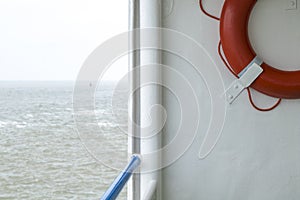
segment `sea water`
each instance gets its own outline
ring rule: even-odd
[[[0,82],[0,199],[99,199],[120,171],[105,165],[106,157],[103,158],[104,164],[89,153],[77,130],[74,118],[72,98],[73,94],[73,82]],[[111,144],[107,150],[103,143],[100,149],[107,158],[117,158],[126,156],[127,148],[127,134],[121,134],[118,124],[121,120],[124,126],[127,121],[127,100],[125,96],[119,96],[117,100],[122,106],[113,109],[118,112],[117,119],[112,111],[111,101],[114,88],[112,83],[108,82],[97,89],[95,110],[99,126],[105,134],[105,141]],[[119,199],[126,199],[126,190],[125,188]],[[114,155],[109,154],[114,151]]]

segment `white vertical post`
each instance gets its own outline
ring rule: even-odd
[[[151,129],[154,130],[158,129],[161,125],[161,118],[160,113],[155,111],[150,119],[149,115],[151,108],[155,105],[161,105],[162,101],[162,93],[160,85],[150,84],[152,85],[142,86],[140,91],[141,99],[141,127],[148,127],[151,123]],[[149,68],[145,71],[141,69],[140,75],[141,81],[146,80],[155,83],[161,83],[161,70],[153,65],[157,64],[161,64],[161,51],[154,49],[149,49],[145,50],[141,45],[140,59],[141,57],[140,63],[142,68]],[[161,27],[161,0],[140,0],[140,29],[146,28]],[[160,189],[161,180],[160,173],[160,169],[155,171],[141,174],[141,199],[149,198],[149,190],[154,192],[155,199],[160,199],[161,192]],[[141,154],[147,154],[155,151],[161,148],[161,134],[157,133],[155,135],[148,137],[142,137],[151,135],[153,133],[146,133],[142,128],[141,137]],[[142,45],[144,39],[145,40],[150,41],[160,46],[161,40],[161,36],[159,31],[155,32],[151,35],[147,34],[145,36],[141,30],[140,40]],[[142,161],[142,166],[141,171],[143,171],[143,166],[147,168],[157,169],[161,163],[159,154],[157,157],[150,161]],[[153,191],[153,184],[157,187]]]
[[[140,5],[139,0],[129,0],[129,32],[130,30],[129,39],[129,71],[130,71],[129,75],[130,94],[132,94],[131,99],[128,110],[129,112],[130,118],[128,126],[129,137],[128,138],[128,151],[129,155],[136,154],[140,154],[140,127],[135,125],[140,125],[140,112],[141,114],[140,105],[140,91],[134,91],[134,89],[139,87],[140,83],[140,74],[138,68],[140,64],[140,52],[139,50],[140,46],[140,42],[139,31],[133,31],[136,29],[140,28]],[[127,195],[129,200],[140,200],[140,175],[137,171],[132,177],[128,184],[128,191]]]

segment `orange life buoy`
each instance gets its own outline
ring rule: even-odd
[[[250,14],[257,0],[226,0],[223,7],[220,22],[220,34],[223,51],[227,60],[236,75],[238,74],[257,56],[250,43],[248,35],[248,23]],[[285,71],[277,69],[265,63],[261,65],[264,71],[255,81],[251,86],[253,88],[267,95],[279,98],[294,99],[300,98],[300,70],[296,71]]]

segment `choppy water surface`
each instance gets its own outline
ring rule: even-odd
[[[73,116],[72,103],[73,87],[72,83],[44,83],[38,82],[32,83],[0,82],[0,156],[1,160],[0,169],[0,199],[98,199],[113,180],[119,172],[103,165],[95,160],[85,149],[77,133]],[[119,129],[112,114],[110,103],[113,88],[109,83],[104,87],[99,87],[97,94],[96,111],[99,125],[106,134],[107,141],[111,143],[110,147],[115,149],[106,149],[105,146],[101,147],[104,156],[106,152],[115,152],[114,157],[120,157],[126,155],[127,143],[126,135],[119,133]],[[123,121],[125,125],[127,118],[126,103],[125,98],[120,97],[119,101],[123,102],[124,107],[118,109],[118,121]],[[124,191],[119,199],[126,199],[126,192]]]

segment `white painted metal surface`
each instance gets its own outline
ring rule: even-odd
[[[158,172],[150,173],[141,175],[141,198],[153,189],[153,180],[157,185],[156,199],[163,200],[199,199],[212,200],[238,200],[242,199],[255,200],[280,200],[284,199],[295,200],[300,198],[300,125],[299,120],[300,114],[300,100],[283,100],[279,107],[270,112],[260,112],[251,107],[247,95],[244,91],[233,103],[226,108],[226,118],[222,132],[218,142],[210,154],[202,159],[198,157],[200,147],[205,137],[212,115],[217,113],[211,113],[211,97],[203,77],[195,72],[188,62],[179,56],[165,52],[161,58],[157,51],[150,50],[141,53],[141,64],[158,63],[162,59],[162,63],[180,72],[187,78],[197,93],[201,112],[199,129],[191,147],[187,149],[183,156],[171,165]],[[259,0],[251,15],[249,26],[250,40],[255,50],[264,61],[272,65],[285,70],[300,69],[300,26],[298,26],[300,18],[300,9],[286,10],[286,1],[276,0]],[[164,13],[160,14],[160,2],[155,0],[141,0],[141,27],[163,26],[186,34],[204,47],[216,65],[227,88],[236,79],[224,66],[217,53],[217,47],[219,40],[219,23],[209,18],[201,13],[197,0],[162,0],[162,5],[167,6],[162,9]],[[180,104],[191,105],[188,96],[179,103],[176,99],[176,95],[169,91],[163,90],[162,94],[164,106],[168,115],[162,138],[157,136],[142,140],[141,151],[145,153],[156,149],[172,141],[180,124]],[[153,86],[142,89],[142,115],[149,112],[149,107],[154,104],[161,103],[161,96],[158,88]],[[216,15],[220,14],[223,2],[222,0],[207,0],[203,2],[208,12]],[[268,107],[277,100],[253,91],[253,98],[260,107]],[[214,65],[204,61],[208,60],[206,54],[199,52],[199,58],[203,59],[203,66],[195,66],[200,70]],[[159,71],[155,70],[151,73],[141,75],[153,78],[154,81],[161,77]],[[163,74],[163,80],[169,83],[176,79],[170,74]],[[145,125],[149,125],[149,118],[142,116],[141,123]],[[193,50],[181,43],[183,51],[188,52]],[[180,88],[180,83],[173,81],[173,87]],[[157,165],[158,160],[153,160],[153,163],[143,163],[147,165]],[[160,42],[159,35],[154,35],[154,41]],[[158,126],[159,120],[153,125]],[[194,131],[187,128],[186,132]]]
[[[142,84],[145,83],[152,82],[153,84],[141,85],[140,94],[141,92],[141,155],[149,154],[158,150],[161,148],[161,133],[160,135],[161,119],[160,112],[153,110],[154,107],[162,103],[161,85],[154,84],[162,81],[160,81],[162,75],[160,69],[155,66],[161,63],[161,54],[159,50],[155,49],[144,49],[143,44],[149,41],[157,46],[161,43],[161,36],[159,32],[151,35],[141,32],[140,38],[141,40],[141,51],[140,55],[141,61],[141,67],[140,76]],[[150,162],[144,159],[141,166],[141,197],[147,197],[152,195],[159,199],[161,194],[160,187],[161,182],[160,177],[160,170],[144,173],[143,168],[158,169],[160,161],[160,156],[158,156],[153,158]],[[140,0],[140,28],[142,29],[146,28],[161,27],[161,0]],[[156,188],[153,188],[153,182],[155,182]],[[149,190],[153,192],[153,194],[149,194]],[[152,127],[150,129],[146,127]]]
[[[223,130],[219,141],[209,156],[202,160],[198,160],[198,150],[204,138],[206,126],[209,122],[210,108],[209,110],[210,97],[206,87],[201,78],[189,73],[190,67],[179,58],[168,55],[163,58],[165,64],[179,70],[185,70],[185,74],[194,84],[199,96],[202,116],[201,125],[196,139],[191,147],[180,159],[171,166],[164,169],[162,174],[163,180],[163,200],[197,199],[212,200],[239,200],[243,199],[254,200],[269,200],[300,199],[300,159],[299,155],[300,149],[300,100],[284,100],[278,108],[270,112],[262,113],[252,108],[245,92],[228,107]],[[252,13],[249,27],[250,39],[258,55],[266,62],[283,69],[300,69],[300,59],[299,55],[300,49],[300,26],[295,26],[296,21],[300,20],[300,10],[285,10],[285,1],[277,0],[259,0]],[[217,47],[219,40],[219,23],[203,15],[199,9],[198,0],[174,0],[173,12],[163,19],[163,26],[183,32],[192,37],[206,48],[216,63],[224,81],[226,87],[230,86],[235,79],[221,62],[217,53]],[[180,114],[173,96],[169,93],[164,93],[165,105],[169,116],[176,116]],[[208,12],[218,15],[222,6],[223,0],[205,0],[204,4]],[[164,134],[164,140],[174,137],[174,130],[179,122],[176,117],[171,117],[167,122]],[[261,106],[269,106],[274,103],[274,99],[255,92],[254,96],[255,102]],[[188,100],[180,103],[189,104]]]
[[[139,6],[140,8],[139,0],[129,0],[129,32],[130,30],[129,39],[129,52],[133,52],[129,54],[129,71],[133,73],[129,73],[130,93],[132,95],[131,100],[128,107],[129,113],[129,119],[128,130],[130,137],[128,137],[128,155],[136,154],[140,154],[140,129],[138,125],[140,125],[140,91],[135,91],[135,88],[138,88],[140,84],[140,77],[139,70],[135,70],[140,66],[140,53],[139,49],[140,43],[140,39],[139,32],[134,30],[140,28],[140,17],[139,19],[140,11]],[[140,199],[140,173],[134,173],[128,184],[128,190],[127,195],[128,199]]]

